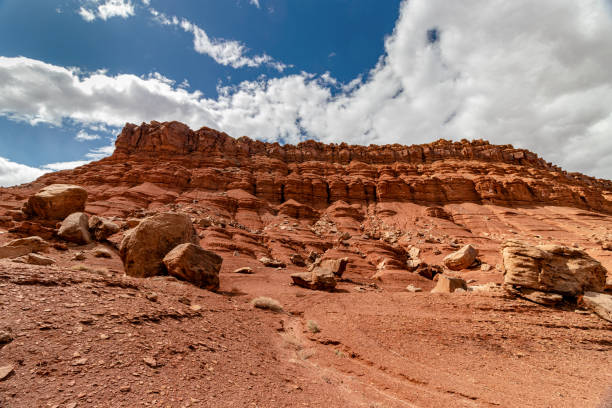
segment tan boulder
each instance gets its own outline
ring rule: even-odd
[[[469,267],[476,261],[478,254],[478,250],[471,245],[467,245],[455,252],[448,255],[444,258],[444,263],[449,269],[458,271]]]
[[[75,185],[57,184],[53,184],[44,188],[34,195],[30,197],[24,207],[23,212],[30,217],[37,217],[45,219],[55,219],[60,220],[65,218],[72,213],[81,212],[84,210],[88,194],[84,188]]]
[[[332,291],[335,287],[337,283],[334,274],[329,270],[321,268],[315,268],[312,272],[296,273],[291,275],[294,284],[298,286],[313,290]]]
[[[33,253],[31,253],[24,257],[24,262],[33,265],[46,266],[54,264],[55,262],[54,260],[48,257]]]
[[[89,232],[88,218],[86,214],[79,212],[68,215],[62,223],[58,231],[57,235],[64,240],[78,244],[87,244],[91,242],[91,236]]]
[[[4,246],[9,247],[24,247],[28,248],[32,252],[43,252],[48,249],[49,245],[43,238],[36,236],[32,236],[26,238],[16,239],[9,242]]]
[[[607,294],[592,292],[587,292],[583,295],[582,300],[585,306],[586,306],[603,319],[612,322],[612,296]]]
[[[533,289],[545,292],[552,292],[565,295],[575,296],[587,291],[603,291],[606,280],[606,270],[599,262],[588,255],[583,250],[556,245],[548,245],[532,246],[519,241],[509,241],[502,245],[502,254],[504,269],[504,285]]]
[[[285,268],[286,264],[283,262],[279,260],[269,258],[264,256],[259,259],[259,260],[264,266],[268,267],[281,268]]]
[[[209,290],[216,291],[219,287],[219,271],[224,258],[211,251],[206,250],[197,245],[190,243],[185,243],[177,246],[173,249],[163,258],[163,262],[167,269],[170,275],[189,282],[199,287]]]
[[[105,218],[97,216],[92,216],[89,220],[89,229],[94,236],[97,241],[102,241],[106,239],[110,236],[119,232],[120,228],[118,225]]]
[[[467,291],[467,284],[464,279],[448,276],[449,275],[440,274],[438,276],[437,283],[433,290],[431,290],[431,293],[452,293],[459,289]]]
[[[165,272],[165,267],[162,261],[166,254],[178,245],[185,243],[199,244],[195,229],[188,215],[180,213],[161,213],[142,220],[137,227],[127,233],[120,244],[120,255],[127,275],[138,277],[150,277]]]

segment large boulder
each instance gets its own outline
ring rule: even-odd
[[[224,258],[211,251],[206,250],[197,245],[190,243],[186,243],[177,246],[173,249],[163,258],[163,262],[167,269],[170,275],[189,282],[204,289],[215,291],[219,289],[219,271]]]
[[[97,216],[92,216],[89,220],[89,228],[94,237],[98,241],[102,241],[106,239],[112,235],[117,233],[121,229],[118,225],[105,218]]]
[[[532,289],[538,291],[557,293],[563,295],[575,296],[588,291],[598,292],[603,291],[606,281],[606,269],[597,261],[582,250],[558,245],[548,245],[532,246],[519,241],[509,241],[502,245],[502,252],[504,271],[504,283],[508,286]]]
[[[23,211],[28,217],[35,217],[52,220],[61,220],[73,213],[84,211],[85,205],[87,198],[87,192],[84,188],[75,185],[53,184],[44,188],[34,195],[30,197],[24,206]]]
[[[142,220],[137,227],[129,231],[122,240],[119,248],[126,274],[135,277],[150,277],[165,272],[165,267],[162,261],[166,254],[179,245],[185,243],[199,244],[197,234],[188,215],[180,213],[161,213]]]
[[[62,223],[57,233],[59,237],[69,242],[72,242],[78,244],[87,244],[91,242],[91,236],[89,232],[88,217],[86,214],[79,212],[68,215]]]
[[[438,277],[437,283],[433,290],[431,290],[431,293],[452,293],[459,289],[467,291],[467,285],[466,281],[460,278],[448,276],[449,275],[440,274]]]
[[[455,252],[450,254],[444,258],[444,263],[446,267],[452,270],[456,270],[456,271],[468,268],[476,261],[478,255],[478,251],[471,245],[467,245]]]

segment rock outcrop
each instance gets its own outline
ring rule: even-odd
[[[191,243],[185,243],[177,246],[173,249],[163,258],[163,262],[169,274],[178,278],[189,282],[197,286],[208,290],[215,291],[219,289],[219,271],[223,262],[223,258],[213,252],[202,249],[199,245],[195,245]]]
[[[569,296],[577,296],[587,291],[600,292],[604,290],[606,279],[606,270],[599,262],[580,249],[556,245],[546,245],[532,246],[519,241],[508,241],[502,247],[502,252],[504,271],[504,284],[516,288],[528,289],[531,294],[535,291],[549,292]]]
[[[313,210],[341,200],[349,204],[398,201],[435,203],[430,216],[446,218],[452,217],[439,206],[445,203],[470,202],[508,205],[541,204],[556,205],[560,202],[574,207],[612,213],[612,202],[604,191],[612,191],[612,182],[596,179],[579,174],[565,172],[526,150],[514,148],[510,145],[492,145],[483,140],[454,142],[443,140],[421,145],[352,146],[345,144],[325,144],[309,140],[294,146],[265,143],[244,137],[236,139],[207,127],[194,131],[179,122],[152,122],[139,125],[127,124],[117,139],[115,153],[110,157],[77,169],[43,176],[37,183],[45,185],[68,180],[86,186],[91,185],[128,186],[130,199],[151,200],[153,185],[169,187],[176,191],[195,189],[207,191],[225,191],[241,189],[272,204],[288,204],[278,210],[298,217],[314,217]],[[93,191],[92,208],[105,208],[105,200],[118,191],[106,189]],[[173,198],[157,194],[154,199],[165,201]]]
[[[57,184],[52,184],[45,187],[35,194],[30,197],[24,206],[23,211],[27,216],[55,220],[61,220],[73,213],[80,212],[84,210],[88,195],[85,189],[77,185]]]
[[[177,213],[162,213],[143,219],[137,227],[127,233],[120,245],[120,255],[127,275],[144,278],[154,276],[166,271],[162,260],[172,249],[181,244],[188,243],[199,244],[192,222],[188,215]]]

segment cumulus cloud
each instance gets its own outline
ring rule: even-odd
[[[263,140],[295,143],[310,137],[327,142],[372,143],[421,143],[439,139],[483,138],[499,144],[509,143],[535,151],[545,158],[570,170],[612,179],[612,111],[612,85],[608,68],[612,65],[612,18],[605,2],[598,0],[541,0],[536,4],[528,0],[505,1],[501,0],[449,2],[444,0],[411,0],[403,2],[394,31],[385,41],[385,52],[371,72],[348,83],[341,83],[328,74],[318,75],[302,73],[276,78],[245,82],[232,87],[221,87],[217,98],[204,98],[200,92],[189,92],[162,76],[109,75],[105,73],[85,75],[69,69],[23,58],[0,58],[0,113],[13,119],[56,124],[67,118],[83,124],[99,122],[118,127],[126,121],[180,120],[195,128],[205,125],[221,129],[235,136],[247,135]],[[219,45],[189,21],[163,16],[168,24],[176,25],[193,34],[196,46],[227,64],[241,64],[244,49],[237,45]]]
[[[13,162],[0,156],[0,187],[5,187],[12,186],[29,182],[43,175],[46,171],[36,168]]]
[[[78,12],[85,21],[90,22],[98,18],[105,20],[114,17],[127,18],[134,15],[134,6],[130,0],[105,0],[103,3],[102,0],[89,0],[90,6],[95,8],[90,9],[90,8],[81,7]],[[150,3],[142,1],[146,6]]]
[[[258,8],[260,8],[260,4],[259,0],[249,0],[250,4],[251,4],[257,7]]]
[[[265,53],[260,55],[248,56],[248,48],[242,43],[238,41],[213,38],[209,37],[205,30],[188,20],[183,18],[181,19],[175,16],[168,16],[154,9],[150,9],[150,13],[152,14],[156,21],[164,25],[178,26],[188,33],[193,35],[194,50],[199,53],[207,55],[214,59],[217,63],[235,68],[268,66],[282,73],[289,66],[276,60]]]
[[[90,141],[100,139],[100,136],[96,134],[90,134],[88,133],[84,130],[80,130],[75,137],[75,140],[80,141]]]

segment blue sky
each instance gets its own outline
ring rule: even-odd
[[[305,139],[361,144],[426,143],[442,137],[455,140],[482,138],[530,149],[569,170],[612,179],[612,23],[609,0],[552,0],[532,1],[468,0],[454,4],[441,0],[386,0],[382,3],[369,0],[0,0],[0,186],[30,181],[46,171],[68,168],[111,154],[115,136],[126,121],[181,120],[196,129],[206,124],[238,137],[244,135],[263,140],[295,143]]]

